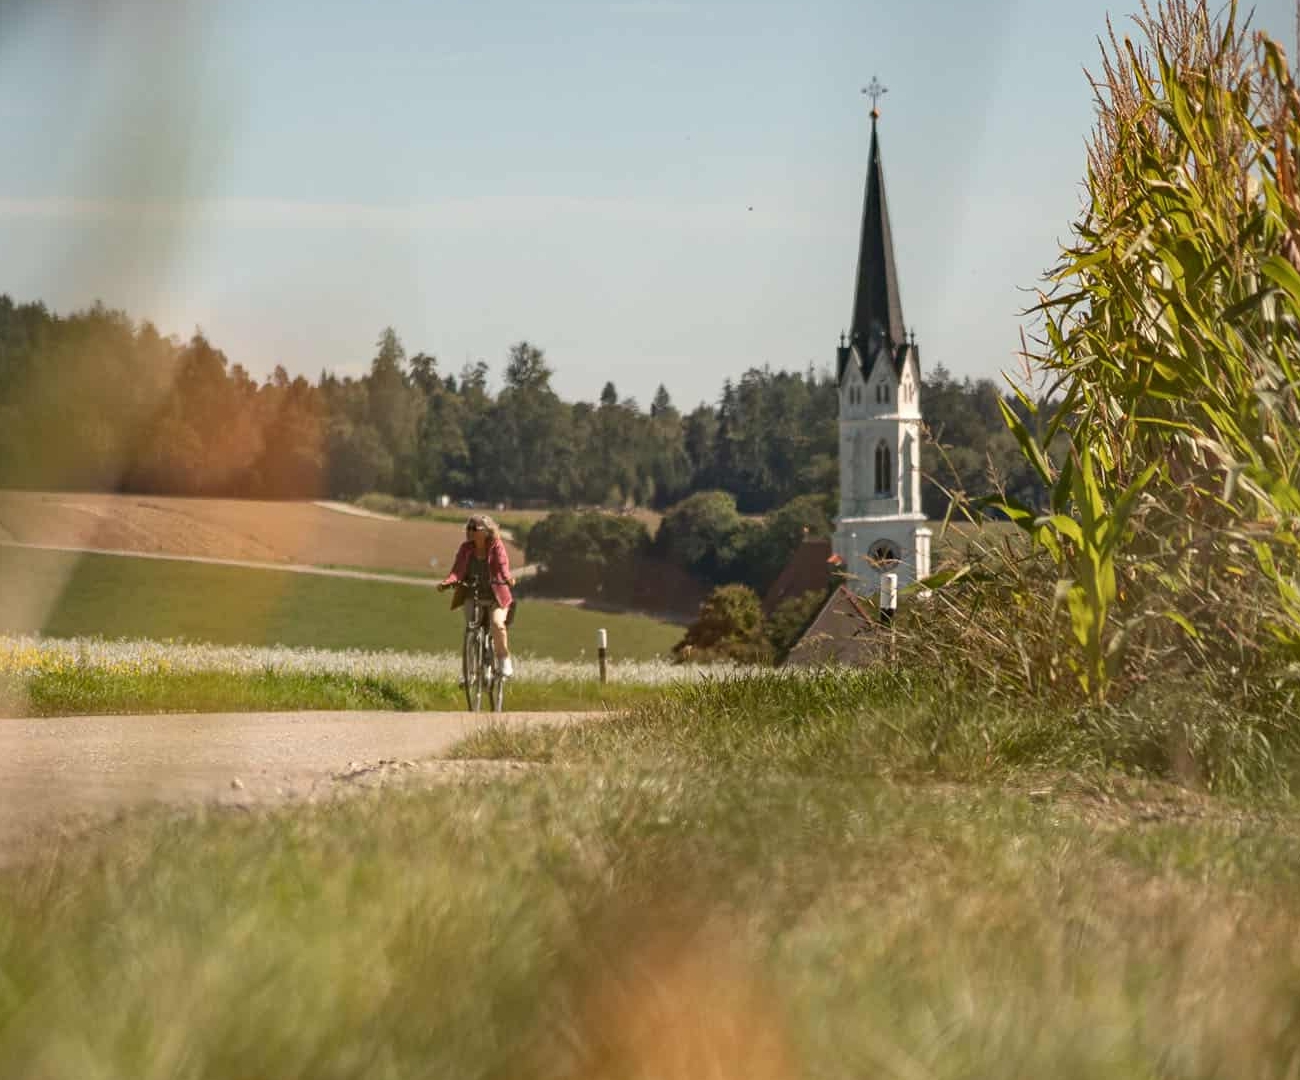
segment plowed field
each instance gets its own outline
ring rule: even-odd
[[[437,557],[439,569],[448,569],[463,535],[460,524],[367,517],[344,513],[313,503],[0,491],[0,541],[78,548],[323,566],[345,566],[379,570],[428,571],[430,557]],[[512,567],[522,566],[522,552],[508,544]]]

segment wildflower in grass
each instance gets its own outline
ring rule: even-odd
[[[451,681],[460,677],[461,659],[458,653],[417,653],[284,647],[218,646],[170,641],[127,640],[111,641],[94,638],[63,639],[0,635],[0,673],[22,677],[82,671],[131,676],[209,672],[242,675],[277,674],[332,674],[355,678],[406,678],[427,681]],[[608,665],[609,682],[632,686],[659,686],[744,673],[750,669],[740,665],[713,665],[707,668],[676,664],[663,660],[614,662]],[[525,682],[540,683],[583,681],[597,677],[595,664],[527,657]]]

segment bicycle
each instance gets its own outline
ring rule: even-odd
[[[462,665],[467,705],[470,711],[481,711],[485,690],[493,712],[503,712],[504,688],[505,680],[498,672],[488,614],[491,610],[492,597],[489,588],[487,596],[481,595],[478,583],[469,583],[470,592],[465,603],[470,606],[464,635]],[[509,582],[493,582],[492,584],[509,584]]]

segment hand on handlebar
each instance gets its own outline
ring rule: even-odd
[[[457,583],[449,579],[445,579],[437,583],[436,589],[441,592],[454,586]]]

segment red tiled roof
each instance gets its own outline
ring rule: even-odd
[[[762,608],[765,615],[769,615],[783,601],[801,596],[810,591],[825,592],[830,586],[832,568],[829,561],[832,557],[831,541],[822,539],[805,539],[795,551],[777,579],[769,589],[763,599]]]

